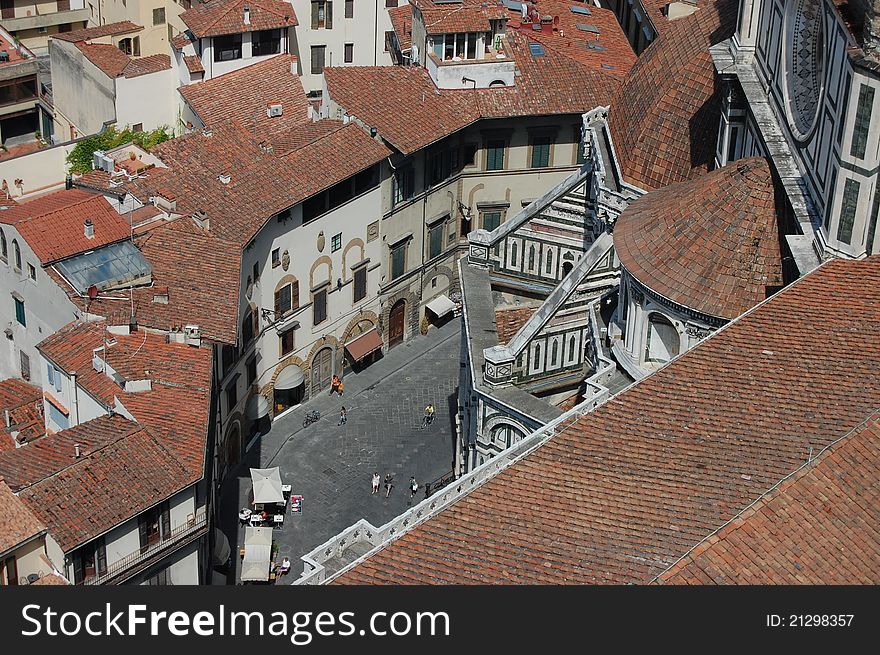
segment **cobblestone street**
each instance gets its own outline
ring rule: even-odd
[[[410,500],[408,485],[411,474],[421,486],[416,499],[424,498],[424,486],[452,470],[454,455],[454,417],[457,401],[460,337],[460,319],[454,321],[397,347],[361,373],[345,375],[345,398],[324,393],[274,421],[270,432],[259,439],[248,452],[243,464],[224,483],[221,498],[221,525],[232,546],[234,568],[239,565],[238,550],[243,543],[244,529],[237,524],[237,509],[247,506],[250,487],[249,467],[280,467],[282,481],[304,497],[302,514],[287,514],[283,527],[275,530],[274,538],[279,544],[279,557],[289,556],[293,564],[291,580],[301,572],[300,557],[363,517],[378,527],[405,510]],[[387,499],[383,487],[378,495],[371,495],[371,476],[376,470],[383,479],[387,471],[393,473],[395,486]],[[429,402],[435,405],[436,417],[431,427],[420,429],[424,408]],[[304,413],[316,409],[321,412],[321,420],[303,429]],[[339,427],[339,411],[344,404],[348,413],[347,424]]]

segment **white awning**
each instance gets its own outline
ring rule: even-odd
[[[253,503],[284,503],[285,501],[282,491],[282,485],[279,468],[276,467],[268,469],[250,469],[253,487]]]
[[[305,376],[304,372],[299,366],[291,364],[282,370],[275,381],[274,388],[278,390],[287,390],[294,389],[303,383]]]
[[[241,581],[267,581],[269,578],[270,561],[242,561],[241,573],[240,577]]]
[[[248,401],[246,408],[247,417],[251,420],[258,420],[268,415],[270,408],[268,400],[260,394],[254,394]]]
[[[456,305],[445,295],[442,294],[426,304],[426,309],[430,310],[437,318],[441,318],[445,316],[456,309]]]

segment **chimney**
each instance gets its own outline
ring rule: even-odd
[[[5,409],[5,424],[7,428],[12,426],[11,425],[11,417],[9,409]]]
[[[84,223],[84,233],[85,237],[90,239],[94,238],[94,227],[91,219],[86,219]]]
[[[74,446],[75,452],[75,456],[77,459],[81,457],[81,446],[79,443],[75,443]]]
[[[250,23],[250,11],[249,4],[246,2],[244,5],[244,10],[243,14],[244,14],[243,20],[244,24],[249,25]]]

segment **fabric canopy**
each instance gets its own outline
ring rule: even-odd
[[[270,565],[272,541],[272,528],[264,527],[249,527],[245,527],[244,547],[245,551],[241,569],[241,581],[268,581]]]
[[[246,411],[248,418],[252,420],[258,420],[268,415],[270,407],[268,400],[260,394],[256,394],[248,400]]]
[[[287,390],[294,389],[304,382],[305,375],[302,369],[298,365],[291,364],[282,370],[275,380],[274,388],[278,390]]]
[[[285,501],[282,491],[282,485],[279,468],[276,467],[268,469],[250,469],[253,487],[253,503],[284,503]]]
[[[346,349],[355,361],[359,361],[382,347],[383,343],[378,330],[374,327],[360,335],[345,345]]]
[[[441,295],[426,304],[426,308],[436,315],[438,319],[443,317],[456,309],[456,305],[445,295]]]

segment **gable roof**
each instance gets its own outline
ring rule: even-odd
[[[623,267],[641,283],[667,299],[703,314],[730,320],[742,314],[782,286],[782,266],[773,181],[769,165],[763,157],[740,160],[692,180],[670,185],[649,193],[632,202],[617,219],[614,230],[615,251]]]
[[[591,412],[557,427],[554,436],[491,479],[338,577],[338,583],[647,583],[803,464],[810,456],[853,430],[880,408],[880,256],[861,261],[831,260],[714,334],[682,356]],[[821,390],[822,402],[815,402],[815,390]]]
[[[721,88],[717,82],[709,47],[732,36],[735,29],[737,0],[711,0],[693,14],[670,22],[660,35],[641,55],[631,70],[623,87],[611,104],[608,121],[625,180],[648,191],[701,175],[713,168]]]
[[[85,41],[108,36],[115,36],[142,31],[145,28],[130,21],[120,21],[118,22],[62,33],[61,32],[52,34],[50,38],[71,42],[76,42]]]
[[[75,189],[57,191],[36,199],[21,203],[15,207],[0,213],[0,222],[13,224],[44,265],[68,257],[129,238],[131,229],[127,221],[102,196]],[[84,226],[85,220],[91,220],[95,235],[91,238],[85,236]]]
[[[106,443],[77,458],[69,457],[67,464],[19,492],[19,497],[41,521],[47,525],[52,536],[64,552],[68,552],[176,493],[191,483],[186,468],[178,462],[168,448],[141,426],[119,417],[117,434]],[[88,432],[93,420],[76,427]],[[28,453],[22,453],[20,458],[25,459]]]
[[[94,370],[93,359],[95,349],[105,344],[104,323],[73,322],[38,344],[37,348],[47,359],[67,373],[77,372],[77,384],[107,407],[114,407],[116,399],[139,422],[149,429],[152,435],[160,439],[187,470],[189,483],[194,483],[203,476],[208,427],[212,378],[212,356],[210,348],[200,348],[178,343],[168,343],[164,335],[143,331],[125,335],[109,335],[103,352],[98,355],[126,381],[151,380],[150,390],[130,392],[102,371]]]
[[[325,81],[331,97],[349,113],[370,127],[375,127],[381,137],[403,153],[410,154],[455,132],[480,119],[577,113],[608,103],[618,90],[621,82],[614,76],[590,70],[571,59],[548,49],[544,57],[533,58],[529,49],[530,39],[511,31],[506,38],[506,46],[514,59],[519,73],[514,87],[481,89],[441,90],[436,87],[426,69],[419,67],[350,67],[324,69]]]
[[[696,547],[659,577],[660,582],[669,584],[877,584],[880,580],[880,531],[878,519],[880,495],[880,413],[870,419],[822,453],[817,453],[814,459]]]
[[[206,126],[234,119],[258,138],[269,139],[309,120],[309,105],[299,77],[293,71],[297,57],[290,55],[279,55],[212,79],[195,84],[181,86],[178,91]],[[281,104],[283,113],[277,117],[269,117],[267,111],[269,104]]]
[[[200,38],[294,26],[298,24],[292,5],[282,0],[211,0],[182,13],[179,17],[195,37]],[[244,23],[244,7],[249,6],[249,23]]]
[[[45,433],[43,417],[43,398],[42,389],[14,378],[8,378],[0,382],[0,422],[0,451],[16,449],[16,441],[25,442],[38,437]],[[9,412],[10,424],[7,428],[5,421],[6,412]],[[12,435],[13,431],[17,433],[16,440]]]

